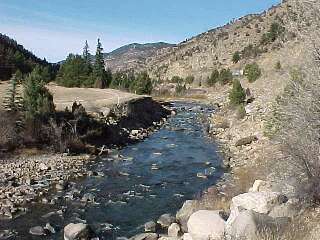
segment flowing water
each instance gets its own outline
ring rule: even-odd
[[[95,198],[95,203],[85,205],[79,201],[75,200],[61,203],[65,208],[63,216],[54,215],[48,218],[42,218],[44,214],[61,209],[61,205],[54,206],[46,205],[36,205],[32,207],[30,212],[10,222],[5,222],[6,226],[16,230],[18,234],[15,239],[45,239],[32,236],[28,233],[30,227],[39,225],[44,226],[48,221],[61,230],[66,224],[83,220],[99,229],[104,239],[112,239],[118,236],[131,236],[143,231],[143,226],[145,222],[156,219],[164,213],[175,213],[182,205],[185,200],[196,198],[201,192],[221,178],[223,171],[221,167],[221,160],[217,152],[217,146],[205,136],[203,127],[199,120],[199,116],[213,112],[209,108],[188,103],[174,103],[179,113],[175,116],[170,118],[163,127],[148,138],[134,145],[128,146],[113,155],[99,161],[89,168],[94,171],[99,172],[102,177],[88,177],[77,182],[73,188],[81,190],[80,197],[85,193],[92,193]],[[46,239],[61,239],[61,231],[57,233]]]

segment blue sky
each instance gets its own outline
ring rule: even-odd
[[[93,53],[94,51],[97,37],[101,38],[105,51],[109,51],[128,43],[136,42],[140,43],[162,41],[177,43],[203,32],[226,23],[233,19],[251,13],[260,12],[280,2],[280,0],[181,0],[0,0],[0,32],[14,38],[20,43],[40,57],[45,57],[50,61],[54,62],[65,58],[68,53],[81,53],[85,40],[88,40]]]

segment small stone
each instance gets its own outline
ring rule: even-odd
[[[57,232],[56,231],[54,227],[49,223],[47,223],[45,227],[45,230],[46,228],[49,232],[53,234]]]
[[[48,170],[49,169],[46,164],[42,163],[39,164],[39,169],[42,171]]]
[[[30,228],[29,233],[36,236],[45,236],[46,234],[44,228],[40,226],[38,226]]]

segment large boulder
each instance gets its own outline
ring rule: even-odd
[[[245,210],[240,212],[232,223],[226,227],[227,235],[231,239],[251,240],[264,239],[274,234],[278,235],[280,230],[284,228],[284,226],[288,224],[289,220],[288,218],[279,218],[275,219],[271,217],[266,214],[257,213],[251,210]]]
[[[187,225],[188,227],[188,231],[191,236],[193,240],[219,240],[223,238],[225,231],[225,222],[221,216],[220,215],[220,211],[219,211],[200,210],[192,214],[188,221]]]
[[[269,214],[274,207],[282,204],[286,202],[287,198],[282,194],[277,192],[251,192],[247,193],[241,194],[233,198],[232,199],[231,207],[230,208],[231,212],[229,217],[227,221],[228,224],[231,224],[239,214],[242,210],[252,210],[258,213],[267,214]]]
[[[71,223],[64,227],[64,240],[85,240],[90,239],[91,233],[92,233],[91,230],[87,224],[80,223],[74,224],[75,223]]]
[[[194,200],[188,200],[186,201],[185,201],[181,209],[177,212],[176,216],[176,220],[180,223],[182,231],[184,232],[188,232],[187,223],[191,215],[195,212],[199,210],[199,205],[198,201]]]

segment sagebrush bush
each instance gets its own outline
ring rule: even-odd
[[[245,67],[244,74],[248,79],[249,82],[253,82],[257,80],[257,79],[261,77],[262,73],[262,72],[258,64],[257,63],[253,63],[251,64],[247,64]]]

